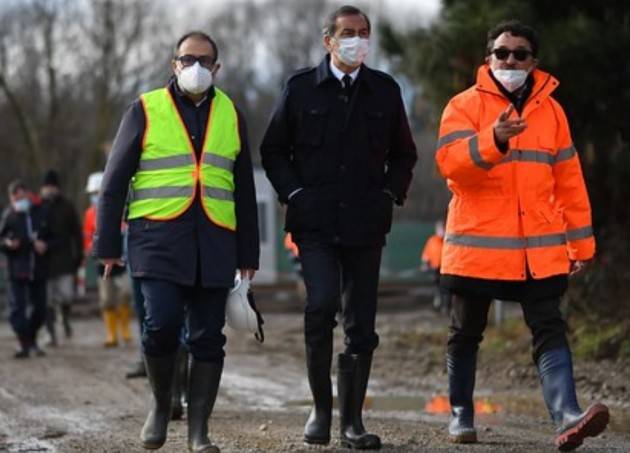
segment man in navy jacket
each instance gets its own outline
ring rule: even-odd
[[[367,67],[362,62],[367,52],[370,33],[370,22],[366,15],[355,7],[345,6],[334,12],[329,18],[324,29],[324,44],[329,54],[317,67],[301,70],[290,77],[278,102],[261,147],[262,164],[282,203],[287,204],[285,229],[290,232],[299,249],[307,293],[307,305],[305,311],[305,333],[308,376],[315,406],[305,428],[304,439],[307,443],[324,444],[329,443],[332,400],[330,373],[332,354],[332,331],[340,304],[345,334],[346,351],[339,356],[338,378],[342,443],[355,448],[380,448],[380,438],[366,432],[361,421],[361,411],[371,366],[372,354],[379,342],[375,329],[376,298],[382,247],[391,226],[393,204],[403,205],[416,159],[416,150],[410,131],[398,84],[387,74]]]

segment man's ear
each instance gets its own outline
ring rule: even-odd
[[[216,63],[212,71],[213,75],[213,77],[216,77],[221,67],[221,65],[220,63]]]
[[[485,60],[486,64],[490,65],[491,57],[491,55],[487,55],[484,60]]]
[[[171,67],[174,74],[176,74],[177,67],[177,63],[175,59],[172,59],[171,63]]]
[[[329,35],[324,35],[323,39],[323,43],[326,50],[330,53],[332,53],[332,44],[333,46],[332,40],[333,38]]]

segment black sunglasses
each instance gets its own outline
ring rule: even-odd
[[[512,50],[505,48],[492,49],[491,53],[499,60],[507,60],[512,53],[514,57],[517,61],[525,61],[533,53],[529,50],[525,49],[518,49]]]
[[[214,66],[215,62],[214,58],[207,55],[204,55],[197,57],[193,55],[186,54],[181,56],[176,57],[175,60],[180,62],[184,67],[188,67],[194,65],[197,61],[203,67],[210,69]]]

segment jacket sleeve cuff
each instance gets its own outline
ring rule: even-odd
[[[595,254],[595,241],[593,237],[589,238],[578,240],[568,242],[567,247],[569,259],[573,261],[585,261],[589,260],[593,258]]]
[[[482,168],[488,170],[503,159],[506,155],[497,146],[495,140],[493,127],[488,127],[469,139],[469,145],[471,157],[474,163]]]

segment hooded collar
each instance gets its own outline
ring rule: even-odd
[[[540,102],[550,96],[553,91],[558,87],[559,83],[557,79],[550,74],[539,69],[535,69],[531,74],[533,78],[533,86],[529,99]],[[475,89],[497,95],[508,99],[501,91],[491,76],[489,65],[485,64],[478,68]]]

